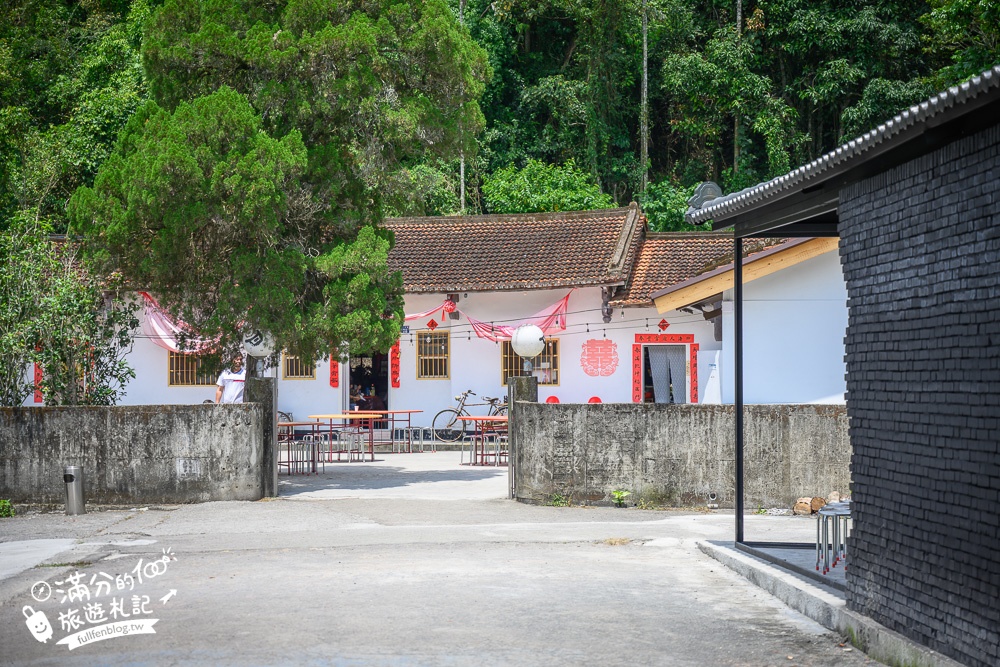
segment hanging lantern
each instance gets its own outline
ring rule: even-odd
[[[525,359],[530,359],[539,355],[545,348],[544,333],[537,325],[524,325],[517,328],[513,333],[511,340],[511,344],[515,352],[521,357]]]
[[[244,336],[243,345],[247,355],[260,358],[269,357],[274,353],[275,347],[274,339],[268,334],[258,331],[254,331]]]
[[[450,300],[445,300],[442,307],[443,312],[447,313],[451,313],[455,311],[457,307],[454,301]]]

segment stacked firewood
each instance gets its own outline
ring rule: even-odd
[[[817,496],[815,497],[800,497],[793,506],[793,514],[800,515],[805,515],[816,514],[826,503],[839,502],[843,499],[839,492],[831,492],[826,498]]]

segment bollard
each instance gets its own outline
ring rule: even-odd
[[[83,468],[80,466],[64,466],[64,481],[66,485],[66,515],[78,515],[86,513],[84,495],[84,479]]]

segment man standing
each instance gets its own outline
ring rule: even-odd
[[[220,375],[217,382],[217,389],[215,399],[215,403],[243,403],[246,369],[242,367],[242,355],[238,354],[232,360],[231,368],[224,370]]]

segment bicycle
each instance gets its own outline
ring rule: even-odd
[[[432,423],[432,431],[435,439],[442,442],[456,442],[466,435],[464,423],[458,424],[460,416],[471,416],[468,407],[489,406],[488,416],[503,416],[507,414],[507,404],[506,399],[494,398],[483,396],[485,403],[467,403],[470,396],[477,396],[473,391],[468,390],[455,398],[458,403],[456,407],[443,409],[434,416]]]

